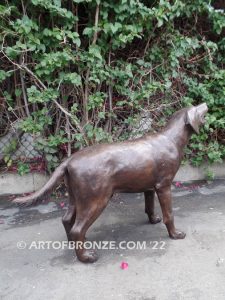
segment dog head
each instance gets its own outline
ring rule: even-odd
[[[185,123],[190,125],[197,134],[199,133],[199,127],[203,125],[205,122],[205,116],[208,110],[206,103],[199,104],[201,105],[190,107],[187,111],[186,117],[186,121]]]

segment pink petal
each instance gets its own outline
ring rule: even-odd
[[[182,186],[181,182],[176,182],[175,185],[177,187],[181,187]]]
[[[122,262],[120,268],[124,270],[128,268],[128,263],[124,262]]]
[[[65,203],[63,202],[60,203],[61,208],[63,208],[65,205]]]

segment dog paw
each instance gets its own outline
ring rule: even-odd
[[[169,234],[171,239],[184,239],[186,235],[184,232],[180,231],[178,231],[178,230],[174,232]]]
[[[97,253],[93,250],[83,250],[82,253],[77,253],[77,256],[80,261],[86,263],[95,263],[93,262],[97,261],[98,257]]]
[[[149,222],[152,224],[156,224],[160,222],[161,222],[162,218],[158,215],[152,215],[150,216],[149,217]]]

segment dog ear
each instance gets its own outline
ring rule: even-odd
[[[186,119],[185,123],[188,124],[190,124],[194,131],[198,134],[199,134],[199,126],[201,122],[200,119],[200,117],[196,108],[197,107],[193,107],[189,109],[188,108],[186,115]]]

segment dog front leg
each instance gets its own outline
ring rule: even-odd
[[[154,208],[155,206],[154,200],[155,192],[154,190],[151,190],[144,192],[145,200],[145,213],[148,215],[149,221],[151,224],[155,224],[160,222],[161,221],[161,217],[159,215],[155,214]]]
[[[170,238],[175,239],[182,239],[184,238],[186,234],[176,229],[174,223],[174,217],[172,211],[172,203],[171,186],[166,186],[168,187],[163,187],[156,189],[156,193],[157,193],[162,211],[163,217],[163,221],[167,228]]]

